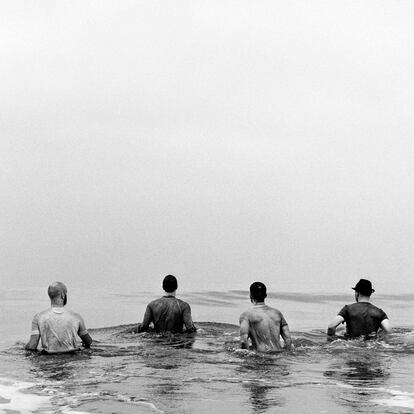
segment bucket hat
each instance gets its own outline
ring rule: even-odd
[[[365,279],[360,279],[353,289],[358,292],[368,296],[372,294],[372,293],[376,291],[372,288],[372,284],[369,280]]]

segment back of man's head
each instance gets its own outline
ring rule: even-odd
[[[261,302],[267,297],[266,286],[261,282],[254,282],[250,287],[250,298],[256,301]]]
[[[178,285],[176,277],[172,275],[168,275],[163,279],[163,283],[162,285],[165,292],[170,293],[171,293],[177,290]]]
[[[66,295],[67,293],[67,289],[65,285],[61,282],[53,282],[48,288],[48,294],[49,296],[52,301],[57,298],[63,293]]]

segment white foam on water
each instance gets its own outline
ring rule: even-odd
[[[0,413],[4,413],[8,410],[13,410],[23,414],[27,413],[31,413],[37,410],[43,409],[52,412],[52,406],[50,401],[50,397],[27,393],[22,391],[32,387],[34,384],[4,378],[0,378],[0,402],[6,400],[7,402],[0,403]]]
[[[371,399],[370,401],[379,405],[391,407],[398,407],[410,409],[414,409],[414,393],[412,392],[403,391],[394,389],[369,387],[356,387],[350,384],[336,383],[335,386],[346,388],[351,388],[361,390],[365,390],[368,392],[372,391],[376,391],[383,392],[384,396],[388,395],[388,398],[381,398]]]
[[[0,378],[0,413],[7,413],[7,410],[12,410],[23,414],[27,414],[36,412],[53,413],[58,412],[66,414],[89,414],[86,412],[73,410],[68,407],[59,407],[59,410],[51,404],[51,397],[28,393],[26,390],[36,385],[32,383],[13,380],[15,379]]]
[[[391,398],[386,398],[376,399],[370,400],[375,403],[386,406],[393,407],[399,407],[403,408],[414,409],[414,393],[407,392],[394,390],[384,390],[384,392],[391,394]]]
[[[133,403],[135,403],[135,405],[139,406],[139,405],[147,407],[154,411],[154,412],[162,414],[165,412],[161,410],[160,410],[153,404],[149,402],[139,401]]]

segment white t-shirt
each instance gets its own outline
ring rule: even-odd
[[[79,314],[69,311],[62,307],[52,307],[35,315],[32,324],[32,335],[40,335],[42,348],[49,353],[54,353],[67,352],[80,349],[77,343],[77,337],[88,333],[85,326],[83,319]]]

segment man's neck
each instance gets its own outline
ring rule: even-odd
[[[51,307],[56,308],[63,308],[64,306],[65,305],[61,302],[53,302],[52,300],[51,305]]]
[[[171,297],[175,297],[176,295],[176,291],[172,292],[165,292],[165,295],[163,296]]]
[[[253,306],[264,306],[265,304],[265,302],[264,301],[258,302],[260,301],[254,301],[252,302]]]

